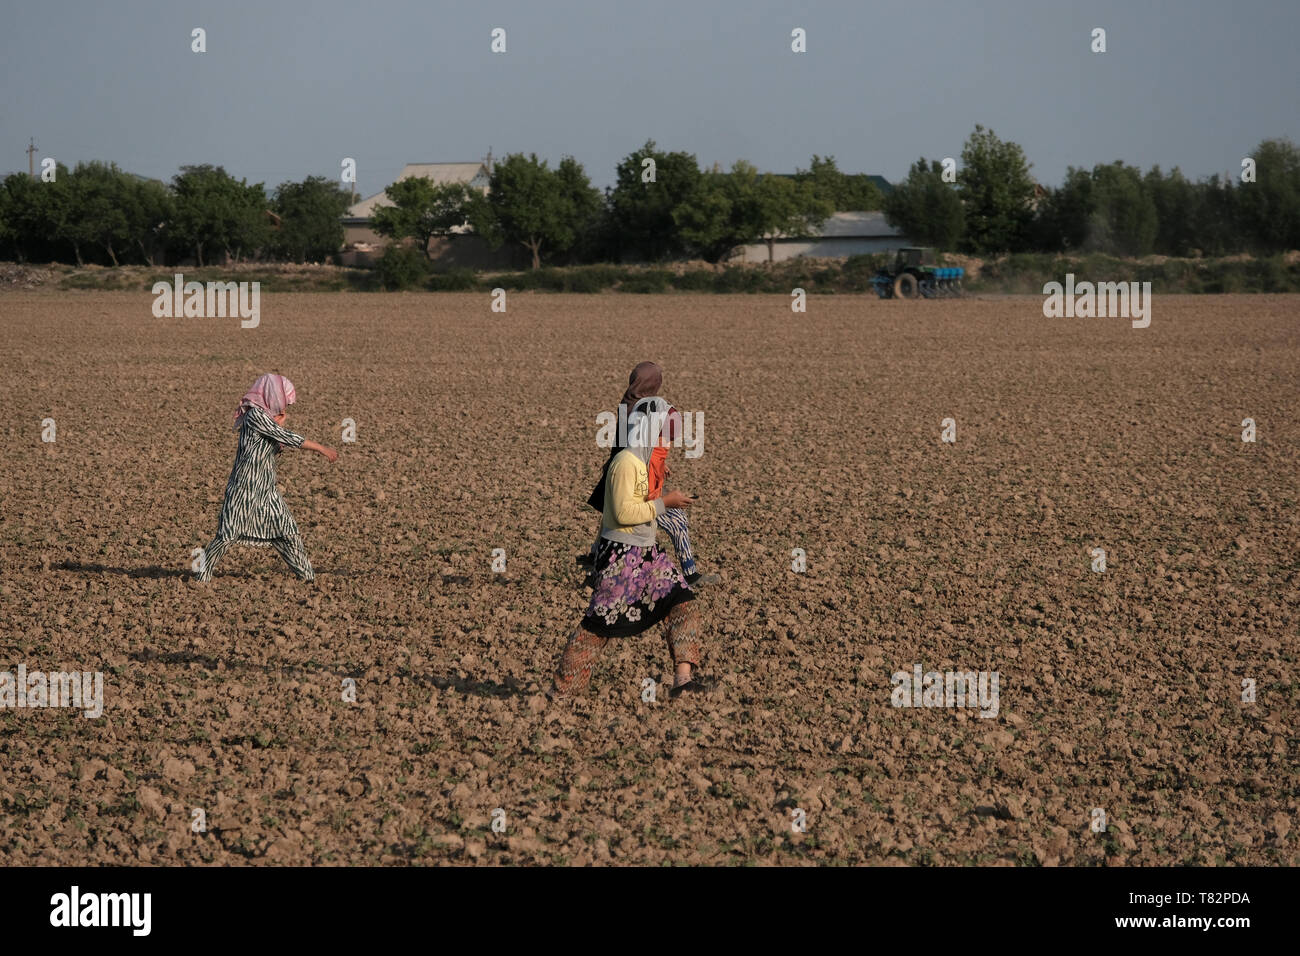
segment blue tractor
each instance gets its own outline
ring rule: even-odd
[[[961,284],[965,269],[958,267],[943,267],[935,265],[935,252],[932,248],[906,247],[898,250],[893,269],[883,268],[870,280],[879,298],[892,298],[913,299],[918,298],[957,297],[963,294]]]

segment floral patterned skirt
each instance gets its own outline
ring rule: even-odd
[[[671,559],[658,545],[644,548],[602,538],[593,569],[597,582],[582,624],[583,628],[601,637],[624,637],[639,634],[663,620],[675,605],[696,597]]]

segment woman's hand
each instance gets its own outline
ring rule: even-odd
[[[302,447],[305,450],[316,452],[327,458],[331,463],[336,461],[338,456],[338,452],[330,447],[324,446],[310,440],[304,440]]]
[[[665,461],[664,468],[664,475],[665,479],[672,476],[672,472],[671,468]]]
[[[689,508],[694,502],[692,498],[685,493],[680,491],[673,491],[663,494],[664,507],[667,509],[676,508]]]

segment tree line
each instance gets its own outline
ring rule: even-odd
[[[981,255],[1011,252],[1092,252],[1132,258],[1155,254],[1177,257],[1214,256],[1242,253],[1268,254],[1300,248],[1300,151],[1290,140],[1267,139],[1257,146],[1237,178],[1213,176],[1193,183],[1176,167],[1166,175],[1157,165],[1146,172],[1120,161],[1094,166],[1091,170],[1070,167],[1061,186],[1046,190],[1034,183],[1023,149],[978,125],[962,149],[960,168],[946,176],[943,162],[920,158],[884,201],[887,218],[918,244]]]
[[[379,234],[414,243],[394,246],[394,255],[428,255],[430,240],[469,228],[496,248],[507,245],[523,250],[533,265],[692,259],[722,262],[739,246],[766,241],[770,259],[776,237],[813,235],[834,211],[879,210],[913,243],[981,255],[1009,252],[1098,252],[1124,256],[1265,253],[1300,248],[1300,152],[1289,140],[1264,140],[1249,158],[1253,167],[1239,178],[1187,180],[1177,167],[1165,175],[1157,166],[1145,173],[1121,162],[1069,170],[1061,186],[1045,189],[1034,182],[1023,148],[977,125],[962,149],[960,165],[921,157],[887,195],[866,175],[840,172],[834,157],[813,156],[809,167],[790,175],[762,174],[750,163],[738,160],[730,169],[702,168],[692,153],[662,150],[651,140],[618,163],[614,185],[600,192],[574,157],[564,157],[554,168],[533,154],[512,153],[493,167],[486,196],[461,184],[436,184],[420,178],[397,181],[384,190],[393,205],[377,209],[372,224]],[[37,261],[163,264],[191,259],[201,265],[218,260],[325,261],[343,246],[342,218],[353,197],[324,176],[286,183],[270,191],[209,165],[186,166],[167,184],[126,174],[110,163],[84,162],[70,170],[57,165],[52,182],[12,173],[0,185],[0,258]]]
[[[322,176],[282,184],[268,195],[263,184],[249,184],[212,165],[184,166],[169,184],[124,173],[114,163],[80,162],[71,170],[58,163],[49,182],[20,173],[8,175],[0,185],[0,258],[20,261],[158,265],[192,258],[199,266],[224,258],[304,262],[323,261],[338,252],[343,242],[342,216],[351,202],[351,194]]]
[[[810,168],[789,176],[760,175],[753,165],[738,161],[730,171],[700,169],[693,154],[662,151],[651,141],[618,167],[618,185],[601,194],[575,159],[566,156],[554,169],[534,155],[512,154],[494,166],[487,197],[460,184],[435,184],[419,177],[394,183],[385,190],[394,205],[378,209],[372,223],[380,235],[412,240],[427,252],[429,240],[468,226],[494,246],[517,245],[530,254],[533,263],[621,260],[625,257],[661,259],[697,255],[717,262],[739,244],[780,234],[809,234],[838,208],[879,208],[883,197],[868,175],[840,173],[833,158],[814,156]],[[340,252],[344,237],[341,219],[354,197],[331,180],[314,176],[267,191],[264,184],[234,178],[218,165],[185,166],[168,184],[124,173],[115,164],[95,161],[55,167],[50,182],[15,172],[0,183],[0,259],[156,265],[190,259],[201,266],[217,260],[324,261]]]
[[[615,185],[602,192],[593,187],[581,164],[567,156],[554,168],[534,155],[510,154],[493,167],[486,196],[459,184],[435,184],[420,178],[393,183],[385,192],[394,205],[376,210],[372,225],[379,234],[397,239],[412,238],[428,255],[429,241],[467,225],[496,248],[508,243],[525,249],[536,269],[544,259],[556,265],[580,262],[661,261],[691,256],[719,262],[740,245],[778,237],[810,235],[837,209],[879,209],[884,196],[867,175],[841,173],[832,157],[813,156],[810,168],[788,176],[760,174],[753,165],[740,160],[728,170],[700,168],[694,155],[683,152],[664,152],[652,140],[618,164]]]

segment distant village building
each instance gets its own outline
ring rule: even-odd
[[[814,235],[802,238],[779,236],[771,242],[772,261],[782,261],[798,257],[829,258],[846,258],[854,255],[880,252],[912,244],[900,231],[888,223],[883,212],[869,211],[834,212]],[[741,247],[733,257],[733,261],[754,262],[768,262],[769,242],[762,241]]]
[[[394,205],[385,192],[381,191],[352,205],[342,219],[344,230],[344,250],[340,259],[344,265],[364,265],[373,262],[391,241],[373,230],[373,216],[379,208]],[[442,265],[450,266],[489,267],[497,265],[502,256],[495,253],[467,227],[456,227],[452,237],[431,239],[429,250],[431,257]],[[396,181],[419,177],[430,180],[435,185],[458,183],[487,194],[491,173],[491,152],[484,161],[456,163],[418,163],[405,165]]]
[[[882,176],[877,174],[867,174],[867,178],[875,185],[882,195],[887,196],[893,191],[894,187],[891,183]]]
[[[871,211],[843,211],[833,213],[814,235],[803,238],[780,236],[770,241],[772,262],[798,257],[843,258],[859,254],[880,252],[910,244],[906,237],[886,221],[883,213]],[[467,226],[453,228],[451,236],[431,239],[428,250],[432,260],[442,267],[454,266],[481,269],[511,268],[520,266],[520,252],[507,246],[494,251]],[[342,219],[345,246],[339,260],[345,265],[370,265],[392,241],[373,230],[373,219],[377,210],[394,204],[382,190],[353,204]],[[397,181],[421,176],[436,184],[461,183],[486,195],[489,189],[492,157],[490,151],[483,162],[406,164]],[[761,241],[738,248],[730,259],[739,262],[769,262],[769,241]],[[894,188],[882,176],[867,176],[885,195]]]

